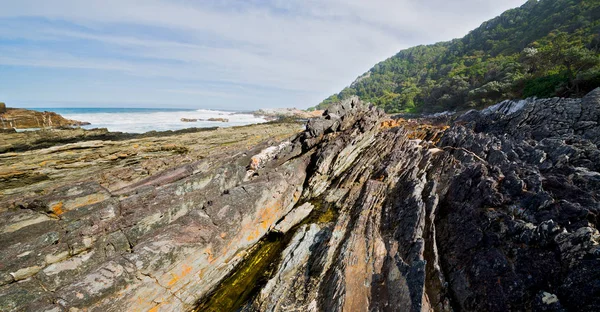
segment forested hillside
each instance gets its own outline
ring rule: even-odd
[[[356,95],[383,108],[389,113],[404,112],[429,112],[478,108],[511,98],[564,96],[581,96],[600,85],[600,0],[530,0],[519,8],[508,10],[498,17],[484,23],[463,38],[431,45],[409,48],[376,65],[339,93],[331,96],[319,104],[317,108],[324,108],[351,96]]]

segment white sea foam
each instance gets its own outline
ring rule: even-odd
[[[205,127],[227,127],[261,123],[265,122],[265,119],[257,117],[251,114],[244,114],[220,111],[200,109],[195,111],[162,111],[140,112],[105,112],[83,113],[70,113],[62,114],[65,118],[82,121],[90,122],[92,124],[83,128],[108,128],[109,131],[116,131],[132,133],[141,133],[154,130],[159,131],[172,130],[176,130],[194,127],[202,128]],[[182,122],[181,118],[195,119],[224,118],[230,120],[227,122],[202,121],[192,122]]]

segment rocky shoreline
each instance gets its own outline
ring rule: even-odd
[[[257,111],[252,112],[255,116],[264,118],[269,121],[281,119],[303,119],[305,120],[313,118],[317,118],[323,115],[323,110],[308,111],[291,108],[275,108],[271,109],[261,109]]]
[[[6,130],[21,129],[38,129],[49,128],[74,127],[91,124],[89,122],[79,121],[67,119],[56,113],[46,111],[42,112],[31,110],[16,108],[6,108],[3,102],[0,108],[0,129]]]
[[[1,153],[0,224],[0,310],[58,311],[84,309],[91,311],[188,311],[286,311],[290,309],[313,311],[522,311],[600,311],[600,218],[600,88],[581,99],[544,99],[501,103],[483,111],[471,111],[446,121],[391,119],[381,111],[353,98],[308,121],[303,132],[298,124],[285,122],[127,140],[89,140],[45,147],[39,142],[36,148]]]
[[[225,118],[211,118],[205,119],[187,118],[181,118],[180,121],[183,122],[192,122],[205,121],[218,122],[222,122],[226,123],[229,122],[229,119]]]

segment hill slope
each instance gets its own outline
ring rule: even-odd
[[[316,106],[321,109],[354,95],[382,107],[388,112],[426,112],[473,108],[480,108],[509,98],[565,96],[581,96],[600,85],[600,0],[531,0],[518,8],[509,10],[487,22],[460,39],[407,49],[376,65],[339,93],[331,96]]]

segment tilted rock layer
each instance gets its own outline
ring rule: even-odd
[[[328,110],[322,118],[310,120],[304,131],[288,139],[253,145],[241,150],[185,163],[117,188],[107,188],[92,179],[45,188],[32,195],[33,186],[6,193],[0,220],[0,310],[60,311],[79,308],[91,311],[162,311],[185,310],[208,311],[511,311],[600,311],[600,254],[598,226],[600,209],[600,88],[582,99],[552,99],[502,103],[480,112],[472,111],[460,116],[450,127],[391,120],[379,110],[354,98]]]
[[[41,112],[32,110],[12,108],[6,108],[4,103],[0,103],[0,129],[16,129],[39,128],[48,128],[68,126],[74,126],[89,125],[89,123],[85,122],[67,119],[56,113],[47,111]]]

